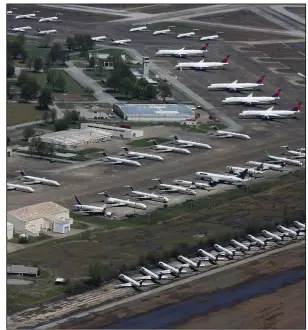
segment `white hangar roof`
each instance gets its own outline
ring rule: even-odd
[[[44,218],[63,212],[65,212],[70,211],[66,208],[60,205],[53,202],[44,202],[42,203],[36,204],[24,207],[17,209],[11,210],[7,212],[9,215],[18,219],[21,221],[31,221],[40,218],[44,217]]]

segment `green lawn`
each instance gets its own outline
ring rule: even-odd
[[[211,131],[215,132],[212,126],[214,126],[213,122],[212,124],[197,124],[197,126],[190,126],[192,127],[187,126],[183,126],[181,127],[185,130],[187,130],[192,132],[203,133]],[[223,124],[215,124],[215,126],[219,129],[225,129],[227,126]]]
[[[90,70],[83,70],[83,72],[91,78],[95,80],[107,79],[110,73],[110,71],[104,70],[100,73],[94,73],[93,69],[88,69]]]
[[[148,142],[151,140],[155,139],[157,143],[163,143],[169,141],[169,139],[160,137],[148,137],[150,138],[145,138],[134,140],[130,142],[129,141],[129,145],[131,145],[137,147],[148,147],[153,145],[152,142]]]
[[[22,103],[12,103],[8,102],[7,105],[7,126],[17,125],[19,124],[40,120],[42,119],[42,113],[44,112],[38,111],[36,109],[36,104]]]

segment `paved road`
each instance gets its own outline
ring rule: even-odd
[[[113,308],[117,306],[133,302],[133,301],[142,299],[144,297],[159,293],[193,281],[225,271],[227,271],[233,268],[240,266],[262,259],[271,255],[279,253],[301,246],[305,244],[305,239],[300,242],[292,244],[279,248],[267,251],[261,254],[256,255],[250,258],[245,259],[216,268],[207,272],[192,276],[182,280],[177,281],[149,291],[136,295],[102,306],[94,308],[86,312],[79,313],[69,317],[58,320],[42,326],[37,327],[36,329],[47,329],[69,321],[75,319],[81,318],[93,313],[97,313],[105,310]]]

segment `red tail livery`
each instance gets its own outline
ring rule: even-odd
[[[262,84],[265,78],[265,75],[262,76],[258,79],[256,83],[261,84]]]
[[[276,90],[276,92],[271,96],[274,97],[279,97],[280,93],[282,89],[280,89]]]
[[[228,63],[228,60],[230,56],[231,55],[227,55],[222,61],[222,63]]]

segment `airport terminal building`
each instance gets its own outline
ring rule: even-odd
[[[159,122],[178,122],[195,119],[195,113],[187,106],[183,104],[113,104],[113,110],[118,116],[124,120],[130,121]]]

